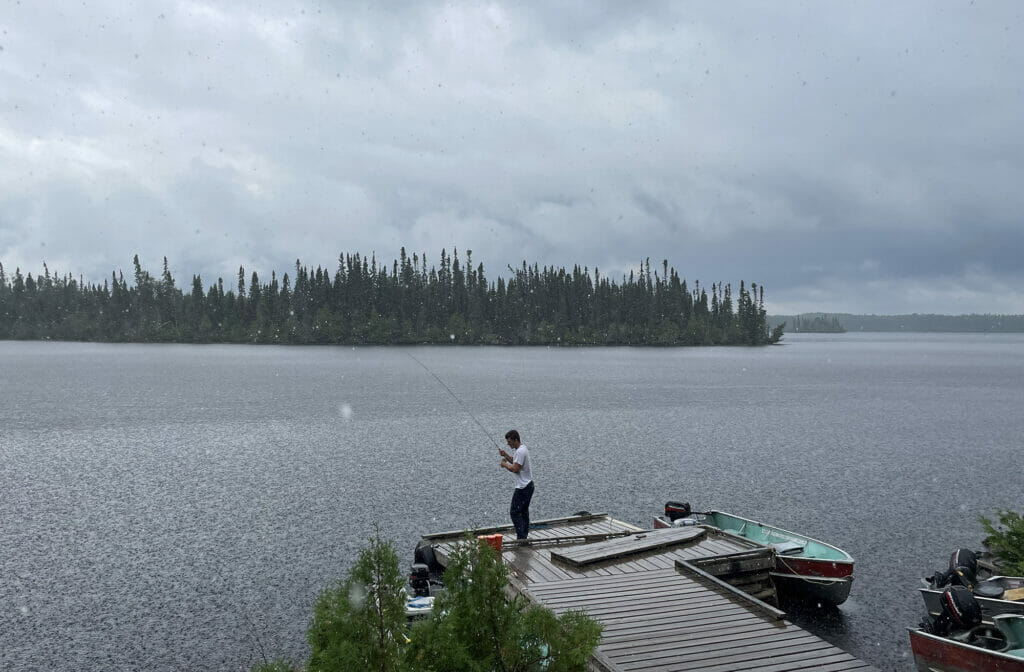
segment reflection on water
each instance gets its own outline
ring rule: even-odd
[[[846,617],[840,607],[825,603],[813,603],[796,600],[783,600],[780,604],[780,608],[786,612],[788,619],[817,635],[843,648],[850,648],[843,644],[848,634]]]

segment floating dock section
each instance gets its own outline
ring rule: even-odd
[[[688,671],[720,672],[747,670],[762,672],[874,670],[871,666],[786,620],[785,613],[777,609],[773,584],[768,572],[775,565],[770,551],[709,527],[695,526],[647,531],[603,514],[585,514],[533,523],[528,544],[516,543],[511,526],[426,535],[438,560],[444,565],[450,548],[468,535],[502,535],[502,556],[509,569],[511,590],[558,613],[581,609],[604,626],[602,640],[592,660],[590,669],[601,672]]]

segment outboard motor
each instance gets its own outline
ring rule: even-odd
[[[692,513],[692,509],[689,503],[685,502],[678,502],[670,501],[665,504],[665,515],[671,522],[681,518],[689,517]]]
[[[437,560],[435,556],[433,547],[429,541],[425,540],[421,540],[414,549],[414,564],[422,564],[426,566],[429,572],[439,578],[444,572],[444,568]]]
[[[951,554],[949,565],[951,575],[951,579],[972,590],[977,582],[977,556],[972,550],[964,548],[959,548]]]
[[[941,612],[937,617],[930,617],[921,623],[921,627],[926,631],[932,634],[945,637],[956,631],[966,631],[980,624],[982,620],[981,607],[969,589],[963,586],[958,585],[946,588],[940,598]]]
[[[410,586],[415,597],[426,597],[430,595],[430,571],[427,565],[422,563],[414,563],[411,567],[411,572],[409,576]]]
[[[931,587],[937,589],[952,585],[957,585],[965,587],[972,591],[977,582],[977,556],[972,550],[965,548],[958,548],[950,556],[948,571],[944,572],[938,571],[927,579]]]

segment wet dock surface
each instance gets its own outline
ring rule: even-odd
[[[839,671],[875,669],[866,663],[788,621],[784,613],[773,606],[774,594],[768,574],[772,558],[754,545],[705,527],[644,530],[601,514],[539,522],[531,529],[529,544],[516,543],[511,528],[499,527],[473,531],[477,534],[502,534],[502,557],[509,567],[511,587],[518,593],[555,611],[582,610],[603,625],[603,636],[592,662],[593,669],[608,672],[641,672],[647,670],[698,670],[706,672],[808,670]],[[465,538],[465,531],[428,535],[442,564],[451,545]]]

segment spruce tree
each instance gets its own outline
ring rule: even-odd
[[[405,669],[403,660],[405,640],[405,577],[399,570],[399,561],[393,544],[381,539],[378,529],[367,547],[361,550],[358,559],[346,578],[334,587],[323,591],[315,603],[313,620],[308,632],[311,654],[308,672],[346,672],[352,670],[379,672],[395,672]]]

